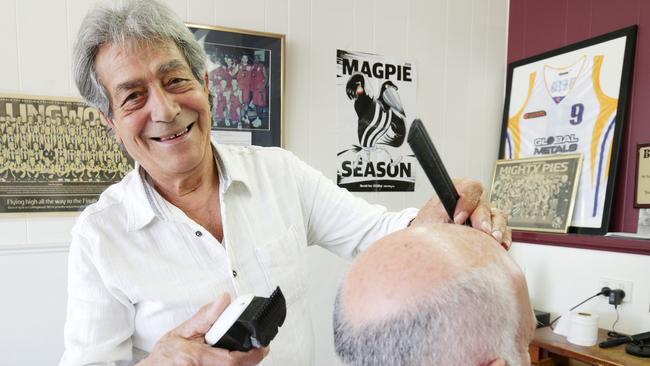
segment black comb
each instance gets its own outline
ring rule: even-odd
[[[448,214],[451,221],[453,222],[453,217],[459,196],[447,171],[428,134],[421,120],[416,118],[410,127],[407,140],[414,154],[428,178]]]

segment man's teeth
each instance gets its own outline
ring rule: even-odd
[[[182,135],[183,135],[189,131],[189,127],[174,135],[164,137],[160,137],[160,141],[167,141],[178,137]]]

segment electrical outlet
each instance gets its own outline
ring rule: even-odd
[[[599,280],[599,286],[598,291],[603,287],[608,287],[613,290],[616,289],[621,289],[625,292],[625,296],[623,299],[623,303],[628,303],[632,301],[633,287],[633,282],[631,281],[609,278],[601,277]]]

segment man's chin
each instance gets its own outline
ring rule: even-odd
[[[163,168],[171,174],[186,174],[195,171],[200,168],[200,159],[184,159],[164,159],[163,164],[162,170]]]
[[[201,159],[199,158],[190,159],[186,156],[176,158],[162,155],[162,157],[148,163],[139,162],[140,164],[148,174],[154,177],[163,177],[181,176],[190,174],[199,168]]]

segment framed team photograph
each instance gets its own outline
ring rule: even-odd
[[[505,102],[499,152],[499,159],[516,159],[532,157],[545,157],[561,154],[580,153],[584,157],[574,212],[570,222],[569,232],[602,235],[608,231],[611,216],[614,187],[628,104],[636,39],[637,26],[632,26],[508,64]]]
[[[265,146],[283,146],[283,140],[284,49],[285,35],[221,27],[192,24],[186,24],[204,49],[207,57],[209,85],[212,101],[212,130],[218,141]]]
[[[0,94],[0,213],[11,214],[79,211],[98,200],[99,194],[110,185],[120,181],[133,167],[133,161],[109,133],[101,122],[98,110],[85,104],[83,100],[75,98]]]
[[[546,157],[503,160],[497,160],[491,186],[490,199],[491,203],[508,215],[508,225],[514,230],[519,230],[566,233],[572,216],[581,168],[582,154],[565,154]]]

